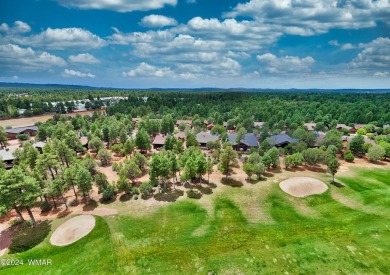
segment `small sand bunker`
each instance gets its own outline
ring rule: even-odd
[[[79,240],[84,237],[91,232],[95,225],[95,217],[91,215],[80,215],[69,220],[64,223],[55,230],[50,239],[51,244],[57,246],[65,246],[73,243]]]
[[[300,198],[309,196],[311,195],[324,193],[328,188],[326,184],[319,180],[314,178],[308,177],[295,177],[283,181],[279,184],[280,188],[285,192],[295,197],[300,197]]]

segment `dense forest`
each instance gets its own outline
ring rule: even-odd
[[[107,114],[112,115],[120,113],[136,117],[148,116],[152,118],[158,118],[170,113],[174,119],[187,118],[196,115],[214,122],[225,121],[233,118],[235,123],[250,124],[249,120],[266,122],[270,125],[277,127],[294,123],[299,124],[306,122],[322,122],[327,126],[333,122],[342,123],[349,125],[357,123],[371,124],[380,127],[390,122],[390,93],[377,93],[319,92],[264,91],[256,93],[252,92],[217,91],[209,92],[173,91],[141,91],[107,90],[51,89],[2,88],[0,92],[0,118],[18,117],[17,109],[24,109],[29,110],[28,115],[42,114],[46,112],[64,112],[75,109],[67,101],[79,101],[90,99],[89,109],[96,109],[103,106],[99,99],[105,97],[122,96],[128,98],[112,106],[107,106]],[[60,109],[56,108],[49,102],[64,102],[65,108]]]

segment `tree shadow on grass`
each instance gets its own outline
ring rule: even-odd
[[[288,171],[294,172],[301,171],[299,172],[305,171],[305,168],[300,166],[296,166],[298,167],[289,167],[288,169],[284,169]]]
[[[196,190],[190,189],[192,190],[187,191],[187,197],[189,198],[196,199],[200,199],[203,195],[203,194]]]
[[[123,194],[119,197],[119,199],[122,203],[123,202],[129,201],[132,197],[132,194],[126,193],[125,193]]]
[[[168,192],[164,193],[159,193],[154,195],[154,197],[157,201],[174,202],[180,197],[184,195],[184,191],[176,189],[177,190],[168,190]]]
[[[57,214],[57,218],[63,218],[67,216],[73,212],[68,209],[66,209],[62,211]]]
[[[89,199],[83,207],[83,211],[92,211],[98,206],[97,201],[96,201],[93,199]]]
[[[343,188],[346,186],[341,183],[336,181],[332,181],[331,184],[339,188]]]
[[[221,181],[222,184],[233,187],[242,187],[243,185],[244,184],[240,181],[230,178],[223,178]]]
[[[273,174],[269,172],[266,172],[262,175],[265,177],[269,178],[270,177],[274,177],[274,174]]]
[[[207,186],[197,185],[199,186],[194,187],[198,190],[203,194],[205,195],[209,195],[213,193],[213,191],[211,187]]]
[[[327,172],[325,171],[327,170],[318,166],[307,166],[307,170],[314,172],[323,173]]]
[[[210,182],[209,184],[208,182],[208,187],[213,188],[213,189],[217,188],[217,185],[214,183]]]

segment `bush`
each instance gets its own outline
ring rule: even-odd
[[[353,162],[354,160],[354,156],[351,151],[352,150],[347,150],[343,155],[343,159],[344,157],[345,161],[349,162]]]
[[[133,193],[135,195],[139,195],[139,191],[137,187],[132,187],[131,189],[131,193]]]
[[[149,182],[145,182],[141,184],[139,190],[140,188],[140,192],[144,195],[143,196],[147,197],[146,196],[150,195],[151,192],[152,194],[153,188],[153,187],[151,183]]]
[[[115,186],[109,185],[103,190],[102,195],[102,201],[106,202],[111,200],[112,198],[116,196],[117,193],[114,187]]]
[[[385,149],[384,149],[380,146],[376,145],[369,148],[367,153],[366,156],[370,161],[374,162],[379,160],[383,158],[385,155],[386,154]]]
[[[189,198],[196,199],[200,199],[202,196],[203,195],[199,192],[192,189],[188,191],[187,192],[187,197]]]
[[[23,252],[28,250],[34,247],[43,241],[48,235],[50,231],[51,225],[46,221],[38,223],[36,226],[31,226],[28,224],[24,224],[13,234],[12,239],[12,243],[9,249],[11,254]]]
[[[138,195],[134,195],[134,200],[138,200]]]
[[[49,202],[45,201],[43,203],[42,201],[41,207],[40,205],[41,213],[49,212],[52,208],[52,206]]]

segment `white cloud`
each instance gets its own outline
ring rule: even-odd
[[[81,53],[83,54],[73,55],[69,56],[68,60],[72,63],[93,64],[97,64],[101,62],[100,61],[92,55],[88,53]]]
[[[141,62],[135,69],[131,70],[128,72],[124,72],[121,74],[125,77],[146,77],[146,78],[150,77],[155,78],[155,77],[159,78],[173,76],[174,74],[172,70],[168,67],[164,67],[160,68],[156,67],[157,66],[150,65],[144,62]]]
[[[177,21],[173,18],[168,17],[161,15],[157,15],[153,14],[151,15],[146,16],[141,20],[140,24],[143,26],[151,28],[158,28],[168,26],[173,26],[177,25]]]
[[[60,57],[51,54],[47,52],[38,52],[29,47],[27,48],[23,48],[17,45],[11,44],[5,45],[0,45],[0,68],[12,71],[38,71],[47,70],[53,67],[63,66],[67,65],[66,61]]]
[[[387,23],[390,16],[390,0],[323,0],[251,0],[248,2],[238,4],[232,11],[225,14],[226,17],[248,16],[254,18],[257,22],[278,27],[285,33],[299,35],[312,35],[322,33],[326,33],[330,28],[353,29],[357,29],[376,26],[376,21],[382,21]]]
[[[84,73],[82,72],[69,69],[65,69],[63,73],[64,76],[67,77],[73,77],[90,78],[94,78],[97,77],[93,74],[89,73]]]
[[[25,36],[13,36],[15,35],[6,36],[0,40],[2,40],[11,43],[24,45],[41,48],[58,50],[75,49],[89,49],[98,48],[102,47],[106,45],[106,41],[94,34],[87,30],[79,28],[69,28],[55,29],[49,28],[37,35]]]
[[[297,72],[295,73],[309,72],[312,66],[316,61],[310,56],[302,58],[297,57],[293,56],[278,57],[270,53],[265,54],[257,56],[257,60],[264,66],[264,70],[265,72],[273,74],[292,73]]]
[[[332,40],[327,43],[332,46],[338,47],[342,50],[348,50],[357,48],[352,44],[350,43],[341,44],[336,40]]]
[[[367,44],[363,44],[359,45],[361,47],[365,49],[360,53],[350,62],[350,66],[352,69],[359,70],[373,71],[377,72],[379,70],[388,70],[390,67],[390,39],[386,38],[380,37]]]
[[[390,77],[390,73],[389,71],[385,71],[383,72],[375,72],[374,75],[375,77],[379,77],[386,78]]]
[[[7,24],[6,23],[2,23],[0,26],[0,32],[2,32],[12,34],[19,34],[26,33],[31,31],[31,27],[26,23],[21,21],[15,21],[13,26],[11,27]]]
[[[144,11],[163,8],[166,5],[176,6],[178,0],[93,0],[95,1],[87,0],[57,0],[58,3],[66,7],[76,8],[83,9],[97,9],[110,10],[120,12]]]

